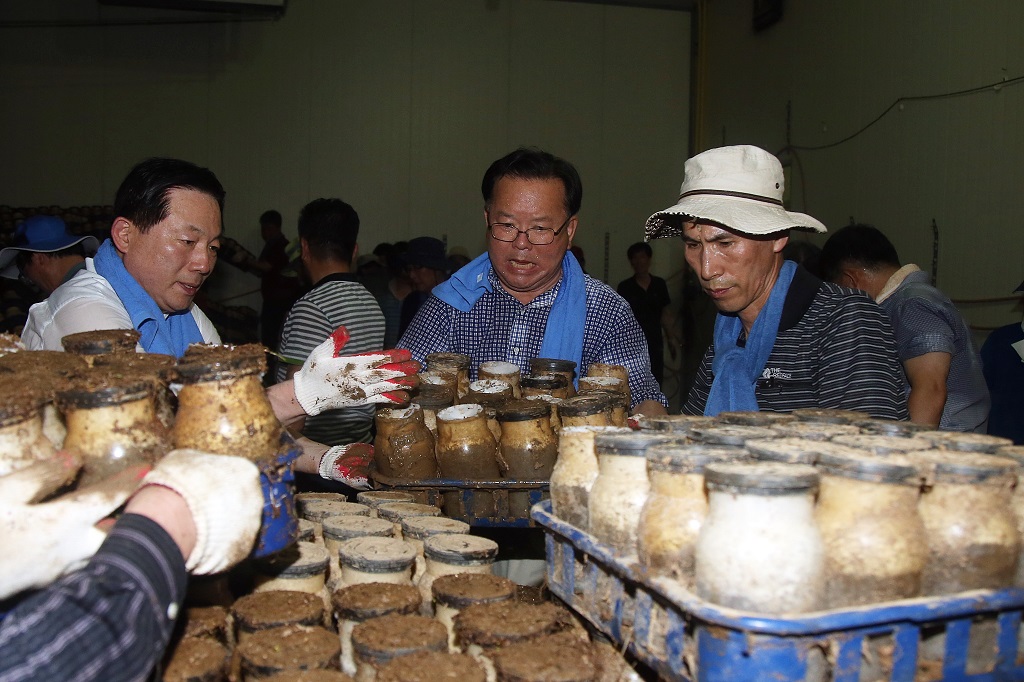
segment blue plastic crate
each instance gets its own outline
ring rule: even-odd
[[[425,503],[443,507],[446,516],[463,521],[474,527],[531,527],[535,525],[530,516],[530,508],[548,497],[549,481],[521,481],[517,480],[473,481],[450,479],[425,479],[414,481],[406,481],[387,477],[371,468],[371,477],[376,489],[389,490],[399,490],[409,492]]]
[[[874,606],[825,611],[793,617],[763,616],[709,604],[670,580],[647,576],[638,564],[628,562],[588,534],[554,517],[548,500],[532,508],[532,518],[546,530],[547,575],[550,590],[595,627],[667,679],[718,682],[746,680],[858,682],[862,679],[903,681],[944,680],[992,681],[1024,680],[1024,650],[1018,658],[1018,639],[1024,607],[1024,589],[980,590],[948,596],[897,601]]]

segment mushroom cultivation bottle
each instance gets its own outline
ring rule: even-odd
[[[389,537],[359,537],[342,542],[338,550],[342,572],[339,586],[348,586],[362,583],[375,582],[412,585],[412,568],[417,553],[410,544],[398,539]]]
[[[698,538],[695,557],[696,591],[699,596],[721,606],[769,614],[796,613],[817,610],[824,606],[825,573],[824,546],[814,518],[814,494],[819,484],[819,475],[812,466],[768,462],[751,463],[715,463],[705,467],[705,478],[709,493],[709,512]]]
[[[522,397],[526,398],[532,396],[544,395],[560,399],[570,398],[571,383],[567,381],[564,375],[554,374],[546,374],[544,375],[535,375],[522,378],[520,382]]]
[[[419,480],[437,478],[438,472],[435,456],[435,438],[425,424],[421,407],[414,403],[404,408],[386,408],[378,409],[375,422],[377,431],[374,441],[374,458],[381,475],[400,480]]]
[[[0,477],[39,461],[51,458],[55,450],[52,443],[44,436],[41,409],[42,398],[30,391],[18,390],[13,386],[0,388]]]
[[[550,407],[546,402],[522,400],[512,400],[497,409],[497,418],[501,426],[500,455],[507,479],[522,481],[540,481],[549,480],[557,457],[558,442],[550,421]],[[529,492],[510,492],[509,497],[509,513],[516,517],[526,517],[529,513]]]
[[[919,509],[924,524],[929,553],[922,579],[922,596],[939,595],[977,589],[999,589],[1012,585],[1016,574],[1021,542],[1013,512],[1011,492],[1016,479],[1017,463],[1009,458],[953,451],[932,450],[908,455],[925,473],[925,491],[920,500]]]
[[[520,383],[521,373],[519,367],[513,363],[502,361],[488,361],[480,364],[478,371],[478,379],[496,379],[504,381],[511,385],[513,389],[513,397],[517,398],[521,398]]]
[[[341,669],[349,675],[355,675],[357,670],[352,643],[352,632],[357,625],[368,620],[388,615],[412,615],[418,612],[421,597],[418,590],[414,586],[382,583],[363,583],[342,588],[334,592],[332,599],[341,642]]]
[[[266,369],[265,349],[256,343],[244,346],[216,346],[192,345],[179,362],[178,370],[184,385],[178,395],[178,409],[173,432],[174,445],[178,448],[190,448],[218,454],[244,456],[255,461],[271,460],[279,450],[282,426],[274,413],[261,382],[261,375]]]
[[[470,380],[469,373],[471,362],[471,358],[467,355],[456,353],[439,353],[430,353],[425,357],[426,365],[425,370],[445,376],[448,383],[455,388],[455,403],[461,402],[462,398],[468,393]]]
[[[621,383],[615,384],[608,384],[615,390],[621,392],[630,397],[629,377],[627,368],[621,365],[608,364],[604,363],[593,363],[588,366],[587,373],[587,377],[591,378],[606,377],[618,379]]]
[[[572,397],[575,393],[576,364],[574,361],[548,358],[535,358],[530,361],[532,375],[536,376],[553,374],[563,376],[566,380],[567,386],[565,395],[555,397]]]
[[[413,576],[413,583],[417,584],[426,569],[424,554],[424,543],[426,539],[435,535],[450,534],[470,534],[470,524],[456,519],[440,516],[410,516],[401,519],[401,526],[404,541],[412,545],[416,550],[415,566]]]
[[[356,682],[375,682],[377,675],[377,670],[400,657],[424,651],[447,652],[447,630],[441,623],[431,618],[417,615],[388,615],[359,623],[353,630],[352,639],[357,671],[355,676]]]
[[[79,486],[87,486],[132,465],[151,465],[173,448],[166,429],[157,417],[153,385],[148,380],[136,377],[118,384],[102,373],[95,373],[85,380],[76,382],[66,390],[58,392],[57,401],[64,415],[67,429],[63,447],[82,455],[83,465]]]
[[[459,650],[456,643],[454,625],[454,618],[464,609],[475,604],[499,603],[516,599],[516,584],[507,578],[493,575],[489,573],[458,573],[437,577],[431,586],[435,617],[449,630],[449,650],[454,652]]]
[[[612,426],[610,405],[607,397],[590,394],[582,394],[562,401],[559,405],[559,417],[563,428],[583,426]]]
[[[436,459],[442,477],[458,480],[496,481],[502,477],[497,462],[498,445],[488,426],[484,408],[478,404],[462,404],[441,410],[437,416],[438,436],[436,448]],[[493,494],[477,492],[473,500],[474,509],[468,510],[473,516],[485,517],[493,515],[494,505]],[[456,515],[462,503],[460,492],[444,493],[445,509],[452,515]]]
[[[442,576],[457,574],[491,574],[498,552],[498,543],[486,538],[465,534],[450,535],[442,534],[429,537],[424,540],[425,571],[417,583],[423,599],[423,604],[426,615],[433,615],[432,586],[435,580]]]
[[[641,513],[638,526],[637,550],[641,564],[652,574],[663,575],[676,580],[690,590],[693,586],[696,543],[708,511],[708,501],[705,493],[704,470],[709,463],[733,461],[744,456],[733,449],[702,446],[656,445],[646,450],[647,467],[651,488]]]
[[[821,480],[816,516],[825,546],[826,578],[826,606],[830,608],[868,604],[918,596],[928,552],[924,526],[918,510],[921,482],[920,473],[909,461],[898,456],[880,457],[832,444],[820,444],[821,448],[817,464]]]
[[[649,446],[674,441],[671,435],[660,435],[650,431],[625,434],[598,434],[595,440],[599,471],[589,497],[589,532],[599,540],[626,556],[635,554],[637,547],[637,534],[640,517],[650,489],[650,485],[647,473],[646,451]]]
[[[607,426],[574,426],[563,428],[559,433],[558,458],[552,473],[550,483],[550,493],[553,513],[561,519],[580,529],[587,529],[589,525],[589,499],[591,491],[599,473],[595,444],[596,434],[607,433],[627,434],[631,431],[627,428]]]

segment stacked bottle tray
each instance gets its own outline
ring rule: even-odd
[[[508,480],[486,481],[446,479],[429,479],[406,481],[390,478],[374,470],[371,474],[375,488],[385,490],[400,490],[413,493],[419,501],[444,508],[445,515],[477,527],[531,527],[535,525],[530,516],[530,507],[548,498],[549,481],[528,481]]]
[[[1024,598],[1024,589],[983,590],[785,617],[760,615],[717,606],[696,597],[674,581],[646,575],[634,558],[623,557],[588,534],[552,515],[550,500],[534,506],[531,517],[546,530],[547,577],[550,590],[592,625],[667,679],[718,682],[745,680],[858,682],[865,680],[923,681],[928,680],[958,680],[983,681],[1024,680],[1024,648],[1018,653]]]

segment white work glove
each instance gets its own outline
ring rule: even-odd
[[[186,567],[192,574],[205,575],[224,571],[250,555],[261,524],[264,499],[257,466],[251,461],[240,457],[211,454],[191,449],[178,449],[167,454],[143,480],[143,485],[160,485],[173,490],[184,499],[191,513],[196,530],[196,543],[186,562]]]
[[[301,368],[293,377],[296,399],[308,415],[317,415],[324,411],[373,403],[400,404],[408,402],[408,394],[402,389],[415,387],[419,380],[415,375],[420,365],[411,359],[409,351],[400,349],[376,351],[345,356],[339,354],[350,338],[345,326],[340,326],[327,339],[313,350]]]
[[[132,467],[93,485],[44,503],[35,503],[72,480],[81,466],[81,459],[67,452],[59,452],[51,459],[36,463],[0,478],[0,567],[0,598],[4,598],[26,589],[45,586],[64,574],[78,568],[94,554],[107,534],[93,526],[120,507],[137,487],[148,467]]]
[[[350,444],[331,447],[322,457],[319,464],[319,473],[322,478],[343,483],[358,490],[369,490],[369,468],[374,456],[374,447],[366,443],[352,443]]]

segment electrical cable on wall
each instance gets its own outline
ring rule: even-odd
[[[905,102],[945,99],[982,93],[992,91],[999,92],[1002,88],[1024,83],[1024,74],[1016,77],[1001,80],[996,82],[961,90],[929,95],[909,96],[900,96],[881,113],[857,131],[837,141],[822,145],[801,145],[793,144],[791,140],[791,119],[792,111],[791,102],[787,102],[786,119],[786,145],[775,154],[780,158],[787,154],[792,158],[795,173],[801,183],[801,194],[804,212],[809,212],[804,175],[798,150],[815,151],[832,148],[843,144],[857,137],[869,129],[880,121],[895,108]]]
[[[992,83],[962,90],[930,95],[910,96],[903,96],[898,98],[880,114],[857,131],[837,141],[822,145],[795,145],[787,142],[787,148],[811,151],[822,150],[838,146],[847,142],[862,134],[880,121],[895,108],[906,102],[936,100],[976,94],[991,90],[997,92],[1004,87],[1020,84],[1024,81],[1024,75],[1006,79]]]

